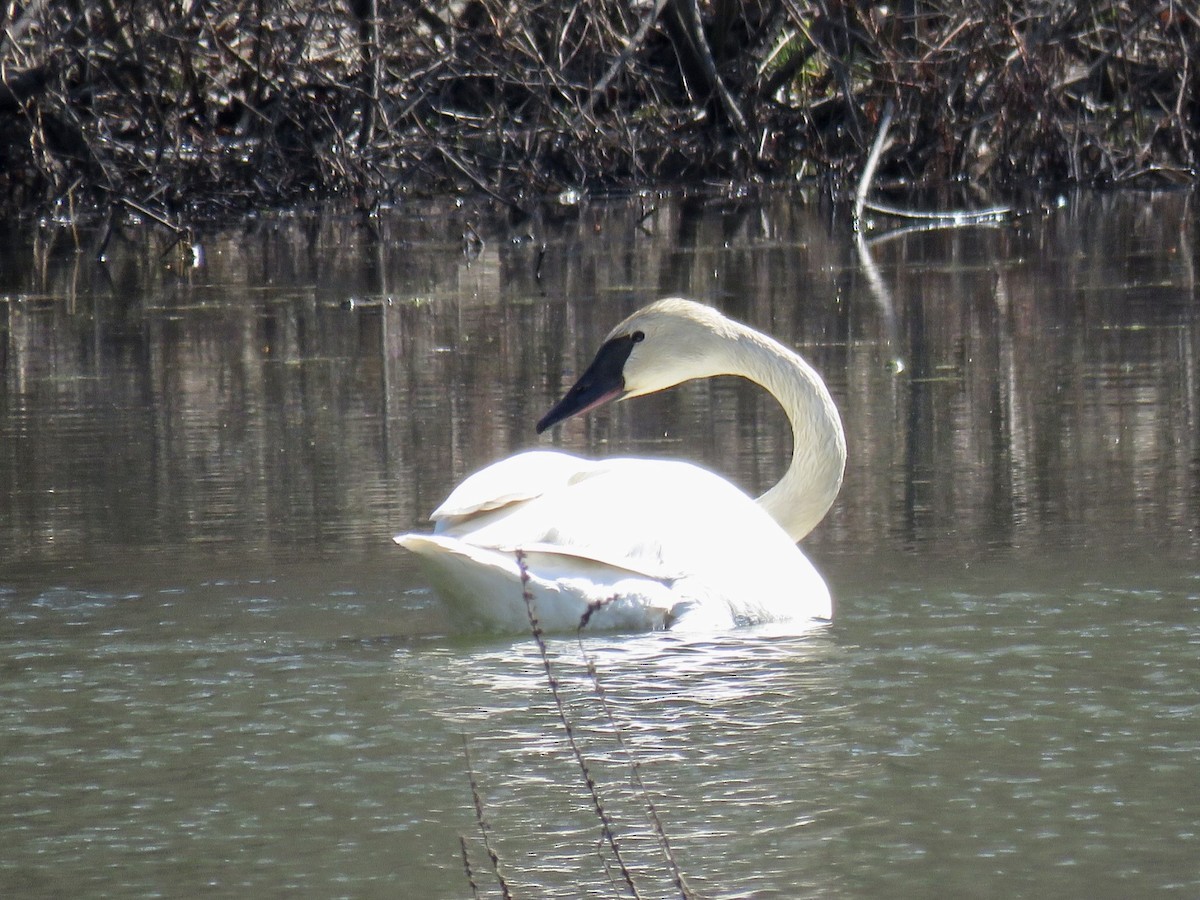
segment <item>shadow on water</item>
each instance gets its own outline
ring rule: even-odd
[[[586,645],[692,884],[705,896],[1129,895],[1197,889],[1193,779],[1200,489],[1200,379],[1191,196],[1083,196],[1008,227],[917,233],[870,242],[866,266],[841,210],[797,195],[712,199],[639,198],[552,209],[519,230],[471,207],[399,209],[371,221],[314,214],[268,216],[201,237],[199,257],[162,251],[171,238],[129,224],[96,263],[89,234],[37,227],[0,236],[0,743],[5,766],[0,894],[281,893],[452,896],[465,893],[457,836],[475,821],[460,748],[466,733],[501,851],[530,893],[577,897],[596,838],[531,641],[458,635],[390,535],[417,527],[462,475],[536,441],[531,425],[563,391],[616,320],[654,296],[679,293],[710,302],[801,349],[825,376],[845,418],[851,458],[842,497],[805,546],[832,584],[840,612],[833,626],[803,636],[740,632],[695,642],[669,635],[594,637]],[[570,421],[552,441],[571,450],[690,457],[757,492],[774,482],[789,455],[790,429],[765,395],[734,380],[716,379]],[[622,822],[644,822],[571,640],[553,641],[573,711]],[[652,835],[634,829],[630,853],[644,866]]]

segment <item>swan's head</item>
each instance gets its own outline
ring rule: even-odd
[[[732,343],[736,326],[717,310],[689,300],[673,298],[658,301],[635,312],[611,331],[587,369],[559,402],[537,424],[539,434],[569,417],[583,413],[614,400],[644,395],[668,388],[688,380],[727,373],[723,350]]]

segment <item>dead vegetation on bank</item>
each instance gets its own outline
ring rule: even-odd
[[[5,0],[0,11],[0,201],[18,209],[130,205],[193,214],[341,195],[366,207],[410,192],[483,191],[509,203],[570,188],[600,189],[701,180],[735,181],[824,176],[848,187],[863,168],[881,110],[890,102],[896,110],[880,175],[923,182],[962,177],[986,186],[1053,181],[1111,184],[1194,181],[1200,137],[1200,13],[1179,1],[1067,3],[1006,0],[903,0],[894,4],[824,0],[464,0],[430,3],[419,0],[23,0]]]

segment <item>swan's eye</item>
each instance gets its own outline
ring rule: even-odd
[[[630,337],[634,343],[639,343],[645,339],[645,333],[639,330],[632,333]]]

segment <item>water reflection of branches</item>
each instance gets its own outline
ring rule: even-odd
[[[82,253],[65,230],[13,228],[0,241],[0,524],[13,551],[58,560],[116,541],[128,544],[215,541],[232,546],[369,548],[418,523],[459,478],[483,463],[533,444],[535,422],[618,317],[641,298],[679,292],[712,302],[804,349],[829,378],[852,433],[851,477],[832,517],[812,539],[819,552],[855,553],[864,542],[933,541],[950,553],[998,542],[1034,553],[1047,536],[1105,546],[1152,534],[1162,543],[1190,547],[1196,518],[1195,244],[1187,196],[1072,195],[1060,210],[1015,225],[862,234],[858,245],[830,234],[827,210],[782,193],[759,198],[683,205],[661,196],[649,220],[642,200],[553,211],[542,281],[536,279],[532,244],[515,245],[476,210],[405,210],[371,220],[291,215],[204,237],[207,261],[199,270],[164,266],[161,253],[170,238],[161,228],[122,228],[103,266],[92,262],[93,232],[79,231]],[[621,447],[694,459],[754,490],[772,480],[791,440],[770,407],[732,384],[717,384],[581,423],[561,436],[563,449],[603,455]],[[463,258],[461,238],[469,221],[487,241],[476,261]],[[922,431],[904,437],[910,415]]]

